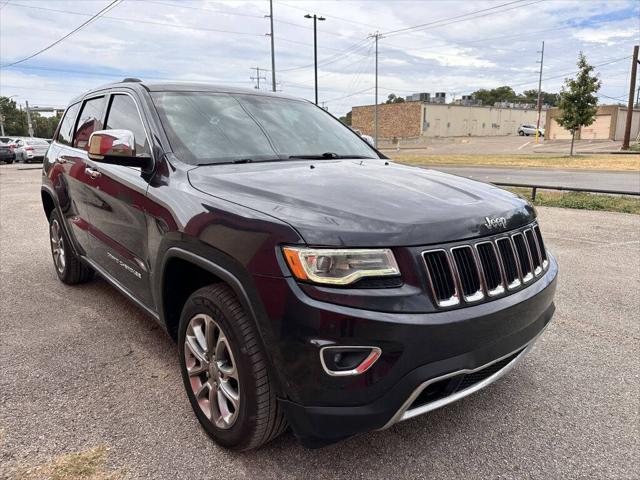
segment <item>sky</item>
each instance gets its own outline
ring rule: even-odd
[[[542,89],[558,92],[565,78],[575,73],[578,54],[582,50],[601,78],[600,102],[604,105],[627,101],[633,45],[640,43],[640,0],[477,0],[473,1],[333,0],[273,0],[277,91],[314,100],[313,46],[313,20],[303,17],[308,13],[325,17],[317,23],[319,100],[335,115],[343,115],[355,105],[373,104],[375,77],[374,33],[379,31],[379,101],[384,101],[391,92],[401,96],[419,92],[446,92],[448,101],[479,89],[510,85],[518,92],[537,88],[541,42],[545,42]],[[236,1],[193,0],[123,0],[104,15],[50,49],[27,60],[10,66],[59,40],[114,0],[0,0],[0,96],[11,96],[20,104],[63,107],[74,97],[91,88],[132,76],[151,81],[192,81],[250,88],[255,88],[256,67],[260,67],[260,89],[271,89],[271,62],[268,0]]]

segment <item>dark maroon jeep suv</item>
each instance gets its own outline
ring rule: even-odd
[[[70,102],[46,156],[43,168],[42,201],[49,223],[53,263],[60,280],[70,285],[88,281],[96,272],[157,321],[179,345],[179,361],[188,399],[202,427],[221,445],[236,449],[256,448],[288,428],[308,447],[319,447],[365,431],[384,428],[453,402],[486,386],[507,373],[525,355],[553,317],[557,264],[546,250],[533,207],[518,196],[483,183],[392,162],[331,115],[307,101],[276,94],[195,84],[151,84],[130,79],[95,89]]]

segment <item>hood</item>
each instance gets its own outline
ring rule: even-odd
[[[493,234],[527,224],[535,218],[535,211],[526,201],[511,193],[487,184],[436,171],[402,165],[382,160],[319,160],[315,161],[291,161],[228,165],[201,166],[189,171],[189,179],[193,187],[205,193],[245,206],[280,219],[294,227],[309,245],[362,247],[426,245],[453,241]],[[493,222],[493,228],[486,226],[486,216],[490,219],[503,217],[505,221]]]

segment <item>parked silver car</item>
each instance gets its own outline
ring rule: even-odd
[[[536,134],[536,125],[530,124],[521,124],[518,128],[518,133],[521,137],[522,136],[526,135],[527,136]],[[544,137],[544,128],[541,127],[538,129],[539,135]]]
[[[45,139],[37,138],[21,138],[17,140],[15,149],[16,161],[21,161],[25,163],[30,163],[33,161],[38,161],[42,162],[49,146],[49,144]]]

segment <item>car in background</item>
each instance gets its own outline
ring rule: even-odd
[[[33,138],[21,138],[17,140],[15,151],[16,161],[21,161],[25,163],[30,163],[33,161],[37,161],[42,162],[50,144],[45,139],[39,138]]]
[[[528,124],[521,124],[518,128],[518,135],[523,136],[535,135],[536,133],[536,125]],[[542,127],[538,129],[538,135],[544,137],[544,127],[543,129]]]
[[[353,131],[363,139],[371,146],[375,146],[375,142],[373,138],[373,137],[370,136],[362,133],[360,130],[353,128],[352,129]]]
[[[15,155],[12,143],[10,143],[12,139],[8,137],[0,137],[0,162],[3,162],[7,164],[12,164],[15,159]]]

